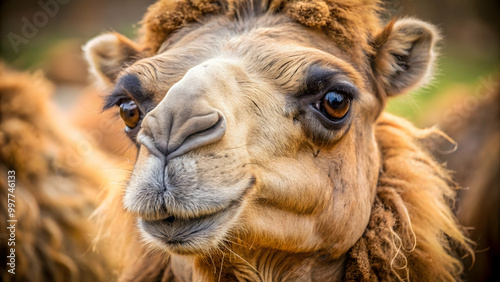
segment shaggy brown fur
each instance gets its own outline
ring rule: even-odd
[[[284,13],[304,25],[322,30],[327,34],[341,47],[359,58],[365,53],[372,53],[372,48],[367,40],[379,29],[381,24],[377,15],[380,10],[378,0],[349,0],[345,1],[327,0],[316,1],[310,0],[262,0],[259,7],[251,7],[256,11],[264,11],[271,14],[276,13]],[[181,27],[197,21],[202,21],[202,15],[225,15],[238,18],[247,16],[239,13],[245,5],[259,5],[259,1],[253,2],[238,0],[183,0],[177,1],[161,0],[150,7],[143,20],[142,31],[144,35],[142,46],[150,52],[156,53],[168,36]]]
[[[92,251],[93,236],[96,232],[94,224],[89,221],[89,217],[95,207],[99,191],[110,183],[111,176],[105,176],[97,168],[109,168],[106,160],[96,153],[85,138],[61,122],[61,117],[49,102],[52,86],[39,72],[32,75],[11,71],[0,65],[0,171],[2,176],[0,180],[0,223],[2,266],[0,276],[2,281],[106,281],[111,277],[110,266],[103,253],[98,254]],[[16,236],[16,275],[7,274],[6,264],[7,244],[5,240],[9,235],[5,225],[8,219],[7,208],[7,174],[8,170],[14,170],[16,178],[15,202]]]
[[[447,170],[433,159],[427,151],[426,140],[435,135],[442,135],[438,130],[419,130],[405,120],[386,114],[377,121],[376,136],[383,158],[383,163],[377,188],[377,196],[373,207],[369,225],[363,236],[348,254],[346,281],[388,281],[408,278],[413,281],[442,281],[458,279],[462,269],[460,261],[452,256],[457,245],[467,246],[467,242],[449,207],[454,198],[455,192],[454,185]]]

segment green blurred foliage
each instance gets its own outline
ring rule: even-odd
[[[451,96],[455,93],[446,90],[454,86],[470,89],[474,89],[480,82],[480,78],[485,78],[491,75],[500,78],[500,63],[495,60],[490,60],[473,58],[458,53],[444,54],[438,59],[436,72],[434,78],[429,85],[411,92],[409,94],[396,97],[390,100],[387,106],[386,110],[392,113],[406,118],[416,123],[422,123],[422,115],[426,115],[426,111],[435,101],[445,99],[454,100]],[[469,95],[476,95],[473,90]],[[442,97],[446,95],[451,97]]]

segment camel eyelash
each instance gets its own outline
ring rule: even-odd
[[[131,100],[135,102],[139,105],[139,104],[133,96],[126,90],[124,91],[127,93],[119,92],[114,92],[105,98],[104,103],[103,109],[104,111],[116,106],[121,106],[119,105],[123,103]]]
[[[141,85],[141,83],[137,76],[133,74],[127,74],[119,78],[116,84],[114,89],[110,95],[106,97],[104,103],[103,110],[109,109],[115,106],[119,106],[123,101],[127,100],[131,100],[135,101],[137,105],[147,102],[147,98]]]
[[[341,70],[322,67],[318,65],[313,65],[309,70],[304,83],[304,89],[299,93],[298,98],[303,97],[308,100],[324,96],[327,92],[334,91],[339,93],[351,100],[355,100],[357,96],[358,90],[356,86],[351,83],[346,72]],[[308,99],[304,97],[309,96]]]
[[[350,83],[345,81],[340,81],[342,82],[335,82],[332,87],[327,88],[328,90],[324,92],[326,93],[332,91],[338,92],[339,93],[343,95],[351,101],[355,99],[357,95],[357,88]]]
[[[130,99],[130,98],[124,95],[119,95],[111,94],[104,99],[104,104],[102,110],[105,111],[113,107],[118,106],[121,104],[124,99]]]

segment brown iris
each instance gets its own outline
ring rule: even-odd
[[[135,102],[131,100],[127,100],[122,102],[119,107],[120,107],[120,115],[121,117],[129,128],[135,128],[139,122],[140,114],[139,110]]]
[[[350,106],[350,99],[336,92],[332,91],[326,94],[320,101],[320,109],[326,117],[332,120],[338,120],[343,118],[348,113]]]

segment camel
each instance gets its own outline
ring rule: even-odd
[[[413,18],[392,20],[384,25],[379,18],[383,12],[378,0],[160,0],[149,8],[142,21],[140,39],[133,41],[117,33],[101,34],[84,45],[85,56],[98,83],[109,89],[103,109],[119,108],[126,134],[139,150],[132,174],[122,193],[113,193],[102,207],[101,219],[114,239],[132,232],[136,239],[121,246],[140,249],[140,257],[122,256],[130,262],[121,271],[123,281],[157,280],[168,281],[338,281],[410,280],[435,281],[459,279],[463,268],[457,256],[470,251],[469,242],[450,208],[456,188],[446,168],[435,160],[429,152],[433,139],[444,134],[436,129],[418,129],[409,122],[383,112],[388,99],[426,84],[432,77],[439,33],[433,25]],[[116,215],[130,215],[129,220],[117,222]]]
[[[2,176],[0,182],[1,208],[0,215],[1,237],[2,269],[0,273],[0,281],[108,281],[112,276],[113,259],[109,257],[100,244],[92,243],[98,227],[89,218],[95,208],[100,191],[118,179],[114,176],[105,174],[96,168],[110,168],[114,166],[107,156],[94,149],[81,133],[64,122],[49,100],[53,87],[39,72],[32,74],[15,72],[0,63],[0,105],[1,109],[0,128],[0,169]],[[13,182],[8,182],[7,174],[14,176]],[[9,208],[14,209],[12,218]],[[13,232],[6,228],[14,226]],[[102,252],[92,252],[97,248]],[[13,259],[6,256],[13,254]],[[15,222],[7,222],[14,218]]]

